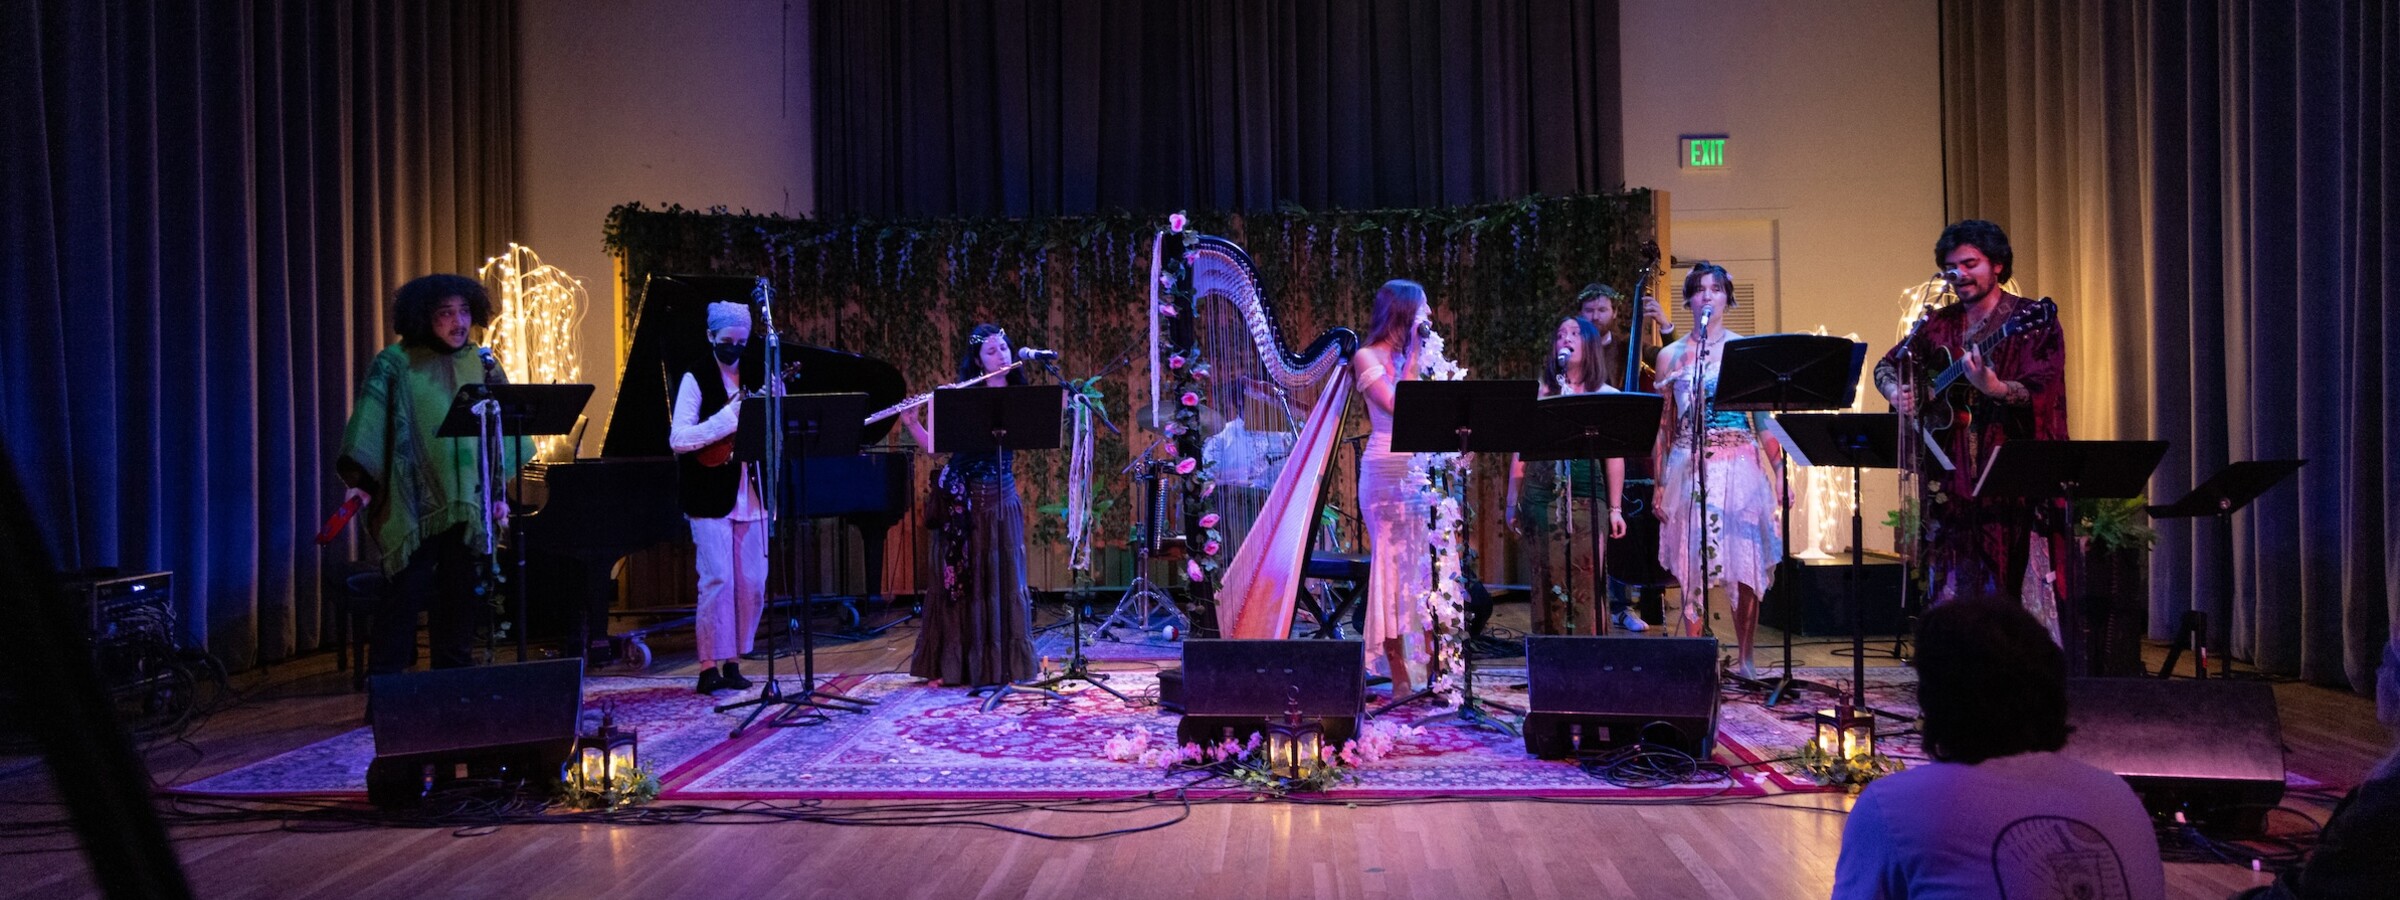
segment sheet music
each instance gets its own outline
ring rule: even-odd
[[[1955,471],[1956,467],[1954,463],[1941,448],[1940,444],[1932,434],[1920,424],[1918,428],[1923,447],[1929,452],[1944,472]]]
[[[1765,431],[1780,444],[1784,451],[1798,466],[1807,467],[1815,465],[1796,444],[1780,424],[1780,413],[1766,416]]]

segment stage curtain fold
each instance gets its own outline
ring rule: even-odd
[[[2189,607],[2208,613],[2214,642],[2272,672],[2368,691],[2400,610],[2400,517],[2390,485],[2400,473],[2400,417],[2391,406],[2400,360],[2389,348],[2400,303],[2400,228],[2400,170],[2391,147],[2400,135],[2400,16],[2374,0],[2287,5],[2226,1],[2156,3],[2150,42],[2157,164],[2155,416],[2158,436],[2176,443],[2154,486],[2171,498],[2231,460],[2301,457],[2309,462],[2293,479],[2229,518],[2165,522],[2154,568],[2153,622]]]
[[[0,10],[0,103],[13,113],[0,150],[0,416],[0,431],[62,569],[174,570],[181,631],[235,669],[313,649],[329,637],[322,573],[355,553],[355,534],[321,552],[309,539],[341,491],[329,464],[366,360],[389,339],[385,300],[400,281],[430,271],[467,272],[507,244],[515,207],[513,2],[248,0],[236,3],[34,0]]]
[[[1944,0],[1943,37],[1945,180],[1948,219],[1983,218],[2007,230],[2015,256],[2013,276],[2023,294],[2055,298],[2067,338],[2070,433],[2081,439],[2131,438],[2147,434],[2147,297],[2149,262],[2146,94],[2135,87],[2142,64],[2141,9],[2133,4],[2038,0]],[[1935,235],[1929,234],[1918,252],[1930,266]]]
[[[1268,210],[1287,202],[1318,209],[1442,206],[1547,194],[1598,193],[1623,186],[1616,0],[1501,0],[1467,3],[1212,0],[1167,4],[1048,0],[992,4],[918,0],[819,0],[811,4],[818,216],[1041,216],[1099,211]]]
[[[2147,0],[2126,4],[2078,4],[2059,0],[1943,1],[1945,155],[1950,217],[1989,217],[2010,229],[2025,289],[2058,297],[2069,329],[2071,428],[2079,438],[2159,438],[2173,446],[2151,482],[2154,502],[2171,501],[2232,460],[2308,458],[2297,477],[2232,517],[2156,522],[2161,537],[2152,561],[2150,634],[2169,638],[2187,609],[2207,613],[2210,645],[2272,672],[2367,691],[2400,609],[2400,518],[2389,484],[2400,471],[2400,416],[2391,408],[2400,362],[2387,348],[2400,295],[2390,279],[2400,255],[2394,224],[2400,27],[2389,5],[2362,0],[2292,5],[2234,0]]]

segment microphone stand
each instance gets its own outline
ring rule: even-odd
[[[1915,471],[1913,498],[1917,525],[1908,554],[1903,560],[1899,611],[1905,624],[1914,589],[1910,569],[1923,565],[1927,580],[1926,599],[1930,600],[1933,578],[1927,553],[1926,508],[1927,491],[1923,444],[1929,437],[1922,427],[1921,413],[1928,398],[1918,394],[1911,410],[1902,413],[1900,443],[1902,463]],[[1901,368],[1912,390],[1924,382],[1915,352],[1918,336],[1935,311],[1931,303],[1924,304],[1900,344]],[[1904,625],[1896,629],[1891,654],[1893,659],[1908,660],[1907,642],[1909,629]],[[1950,283],[1945,273],[1937,273],[1935,280],[1942,285],[1938,295],[1950,294]]]
[[[1692,451],[1696,481],[1695,502],[1691,527],[1698,539],[1693,551],[1697,558],[1698,593],[1701,606],[1701,636],[1714,637],[1708,593],[1712,579],[1708,567],[1714,558],[1714,549],[1708,541],[1707,426],[1711,398],[1706,376],[1712,319],[1705,310],[1698,314],[1693,336],[1695,343],[1695,363],[1685,378],[1690,391],[1693,419],[1690,425],[1693,441]],[[1692,591],[1691,585],[1684,585],[1687,594]]]
[[[1106,683],[1107,675],[1089,670],[1089,660],[1084,651],[1084,638],[1081,626],[1088,615],[1088,597],[1083,590],[1077,590],[1069,601],[1067,612],[1071,629],[1071,650],[1067,662],[1059,671],[1032,681],[1002,687],[1057,696],[1051,689],[1070,681],[1081,681],[1115,697],[1119,702],[1130,706],[1137,705],[1131,698]],[[986,711],[996,708],[1010,690],[994,690],[983,706]],[[1078,395],[1072,402],[1080,405],[1089,402]],[[1055,378],[1059,371],[1052,365],[1050,369]],[[1141,558],[1146,562],[1148,556],[1145,552]]]
[[[489,520],[495,499],[495,482],[499,477],[502,432],[501,405],[491,396],[487,395],[472,406],[478,422],[477,453],[479,514],[483,519],[483,554],[485,570],[478,583],[476,595],[485,602],[488,611],[499,601],[504,568],[497,554],[498,545],[497,524]],[[478,348],[485,374],[484,384],[505,383],[505,377],[500,375],[495,359],[488,348]],[[497,641],[509,623],[502,619],[486,635],[486,662],[497,659]],[[519,660],[523,661],[526,651],[520,646]]]
[[[809,590],[806,582],[805,547],[787,550],[791,587],[798,609],[784,620],[784,631],[769,640],[764,681],[757,697],[714,706],[716,713],[750,706],[751,711],[728,735],[737,739],[772,708],[779,714],[768,722],[772,727],[811,726],[829,723],[826,711],[860,712],[877,701],[818,690],[813,662],[813,630],[809,625]],[[759,484],[770,553],[777,546],[783,510],[781,469],[786,450],[784,429],[781,343],[771,305],[772,290],[763,276],[754,290],[752,299],[760,305],[766,341],[762,363],[772,382],[765,385],[766,421],[762,423],[763,452],[754,472]],[[777,680],[775,661],[782,653],[782,641],[795,627],[801,633],[802,678],[799,690],[786,696]],[[800,458],[803,470],[798,481],[802,496],[794,505],[794,515],[806,515],[806,454]],[[732,402],[743,402],[738,394]]]

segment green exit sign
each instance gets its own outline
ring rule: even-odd
[[[1726,153],[1728,138],[1722,135],[1686,136],[1680,138],[1680,164],[1682,168],[1703,169],[1715,169],[1727,167]]]

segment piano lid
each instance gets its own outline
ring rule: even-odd
[[[706,304],[721,300],[749,304],[755,278],[696,274],[648,277],[636,302],[632,335],[601,457],[668,457],[668,416],[681,373],[707,357]],[[801,363],[800,375],[789,386],[794,393],[862,392],[867,394],[869,409],[895,404],[907,395],[906,383],[895,366],[879,359],[787,340],[782,344],[785,364]],[[753,340],[741,362],[745,384],[758,384],[763,365],[764,340]],[[880,442],[893,428],[892,420],[868,426],[861,438],[868,444]]]

